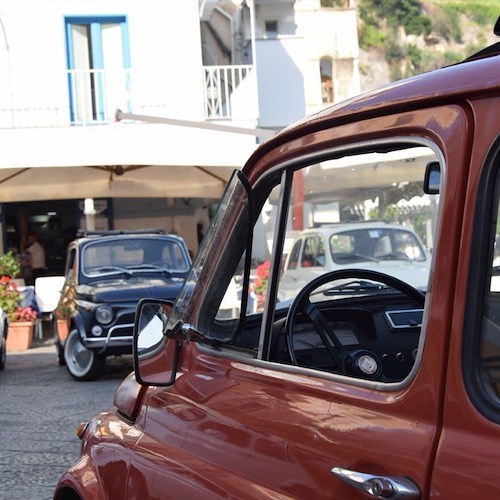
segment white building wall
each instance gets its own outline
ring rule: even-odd
[[[355,9],[324,9],[314,8],[314,2],[308,3],[309,11],[301,2],[297,2],[296,9],[297,34],[303,37],[305,41],[305,56],[307,68],[305,80],[306,113],[313,112],[324,106],[321,99],[321,87],[319,61],[323,57],[331,57],[333,64],[334,103],[358,94],[360,90],[359,65],[359,48],[357,34],[357,17]]]
[[[255,3],[255,35],[257,39],[267,38],[266,37],[265,25],[266,21],[272,21],[276,20],[278,23],[278,28],[279,36],[295,36],[296,32],[296,24],[294,12],[294,0],[284,0],[277,2],[271,2],[261,3],[257,0]]]
[[[197,223],[202,222],[205,234],[209,223],[208,216],[208,204],[202,199],[155,199],[130,200],[118,199],[113,201],[114,229],[160,228],[169,233],[181,236],[184,240],[189,250],[196,254],[198,247]]]
[[[9,86],[9,76],[12,83],[12,98],[15,108],[49,108],[66,110],[68,106],[68,96],[64,17],[85,15],[93,17],[112,15],[126,16],[128,23],[133,99],[147,107],[161,107],[171,116],[200,120],[204,119],[202,67],[197,0],[170,0],[165,2],[145,0],[133,2],[121,2],[101,0],[74,1],[44,0],[3,0],[0,5],[0,16],[5,30],[9,51],[0,35],[0,70],[2,89],[0,93],[0,107],[10,107],[10,93],[5,91]]]
[[[279,128],[284,127],[303,117],[305,112],[304,99],[304,83],[303,76],[305,69],[304,65],[303,40],[299,38],[285,38],[262,40],[257,41],[256,48],[258,67],[258,84],[260,123],[260,127]]]
[[[337,102],[360,93],[359,64],[359,52],[357,34],[357,17],[355,8],[322,8],[319,0],[296,0],[292,1],[263,3],[256,2],[255,10],[256,14],[255,30],[257,53],[257,68],[259,85],[260,125],[264,127],[284,127],[297,120],[326,106],[322,101],[320,70],[320,60],[324,57],[331,57],[333,68],[334,102]],[[278,21],[278,35],[274,38],[268,38],[265,31],[265,22],[274,20]]]

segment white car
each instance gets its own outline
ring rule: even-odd
[[[430,257],[416,233],[406,227],[378,222],[368,222],[364,223],[330,224],[301,231],[295,240],[286,259],[279,287],[279,299],[285,300],[295,297],[300,289],[314,278],[331,271],[352,268],[374,270],[393,276],[421,290],[426,289],[430,267]]]

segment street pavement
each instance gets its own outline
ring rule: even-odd
[[[55,347],[51,339],[36,340],[30,350],[18,353],[8,352],[6,368],[0,372],[0,500],[22,499],[31,500],[47,500],[52,498],[56,483],[65,470],[78,459],[80,442],[75,433],[78,424],[89,419],[99,412],[111,407],[116,388],[132,369],[132,356],[107,358],[105,373],[94,382],[75,382],[65,368],[58,365]]]

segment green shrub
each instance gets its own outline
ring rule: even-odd
[[[0,276],[7,276],[11,278],[15,278],[19,276],[20,270],[20,265],[13,255],[11,251],[10,251],[0,256]]]
[[[362,29],[360,33],[359,42],[361,48],[367,49],[375,47],[381,47],[385,42],[387,37],[384,32],[371,25],[365,25]]]

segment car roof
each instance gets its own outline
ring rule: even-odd
[[[184,245],[185,245],[184,239],[179,236],[171,234],[147,233],[129,233],[125,234],[101,235],[94,235],[75,239],[74,241],[77,245],[81,246],[88,243],[92,243],[121,240],[133,240],[146,239],[165,240],[176,241]]]
[[[411,229],[404,226],[377,221],[377,222],[368,221],[366,222],[343,222],[339,223],[325,224],[315,227],[311,227],[303,230],[297,235],[297,239],[301,237],[313,234],[321,234],[327,236],[342,232],[355,230],[384,229],[390,229],[403,230],[414,233]]]

